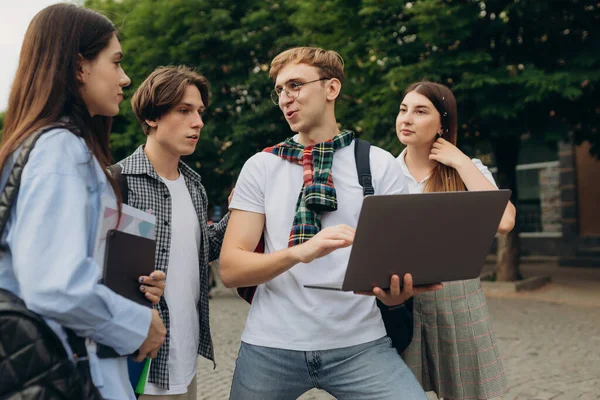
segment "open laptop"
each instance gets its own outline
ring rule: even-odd
[[[407,272],[413,275],[413,285],[425,285],[449,281],[473,279],[479,276],[511,193],[510,189],[509,190],[471,191],[392,195],[377,195],[365,197],[360,215],[344,281],[335,283],[318,283],[303,285],[307,288],[349,291],[367,291],[376,286],[389,290],[390,275],[397,274],[402,278]]]

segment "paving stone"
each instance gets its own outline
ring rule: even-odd
[[[498,400],[551,400],[571,400],[600,399],[600,309],[514,298],[490,298],[488,302],[495,332],[509,381],[510,390]],[[211,325],[214,341],[217,366],[214,370],[211,362],[200,359],[198,369],[198,399],[215,400],[228,399],[230,387],[241,337],[249,307],[245,302],[227,292],[222,296],[217,296],[210,301]],[[298,399],[305,400],[319,400],[334,399],[328,394],[315,388]],[[428,394],[429,399],[437,398],[432,394]]]

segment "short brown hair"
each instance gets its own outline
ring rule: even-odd
[[[269,74],[270,78],[275,80],[281,69],[289,63],[301,63],[310,65],[319,69],[320,78],[336,78],[343,83],[344,75],[344,62],[342,57],[337,52],[314,47],[297,47],[286,50],[275,57],[271,63]]]
[[[147,77],[134,94],[131,102],[133,111],[145,134],[148,135],[151,127],[144,121],[149,120],[156,120],[176,106],[183,99],[186,90],[189,85],[193,85],[197,87],[200,92],[205,108],[209,106],[209,83],[206,77],[185,66],[170,66],[158,68]]]

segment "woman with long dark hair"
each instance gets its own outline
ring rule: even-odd
[[[1,188],[5,187],[10,173],[24,142],[42,128],[54,126],[37,140],[22,173],[20,187],[1,240],[4,251],[0,260],[0,287],[13,293],[23,299],[28,308],[42,316],[63,342],[68,353],[66,328],[87,339],[92,380],[105,399],[134,399],[129,382],[125,357],[98,358],[94,349],[99,344],[113,348],[120,356],[138,352],[138,358],[155,357],[167,331],[156,311],[125,299],[98,282],[103,270],[93,259],[94,244],[100,216],[102,195],[121,207],[118,185],[105,173],[110,161],[109,134],[112,117],[118,113],[123,96],[123,88],[131,83],[119,64],[123,56],[114,25],[105,17],[93,11],[75,5],[57,4],[44,9],[34,17],[25,35],[18,68],[10,94],[0,152]],[[155,280],[145,276],[142,291],[150,301],[156,303],[164,290],[164,274],[154,273]]]
[[[426,391],[435,391],[438,397],[449,399],[487,399],[498,396],[506,390],[507,384],[501,360],[492,329],[486,301],[479,279],[463,281],[445,282],[442,290],[414,295],[414,338],[403,354],[404,359]],[[396,121],[396,129],[399,141],[407,147],[397,158],[408,181],[410,193],[457,191],[497,190],[491,172],[478,160],[468,158],[457,146],[457,109],[455,97],[446,86],[430,82],[418,82],[411,85],[405,92]],[[498,233],[506,233],[513,229],[515,218],[515,208],[510,202],[506,208],[498,229]]]

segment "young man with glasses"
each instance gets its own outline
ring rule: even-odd
[[[282,111],[295,136],[250,158],[242,169],[230,207],[231,217],[224,241],[220,261],[221,280],[230,288],[258,285],[248,316],[232,384],[231,400],[263,400],[292,399],[315,387],[325,390],[337,398],[352,399],[427,399],[417,381],[390,343],[374,297],[351,293],[303,288],[303,284],[314,283],[316,278],[325,282],[343,281],[364,193],[358,181],[354,152],[354,132],[338,128],[334,110],[344,77],[342,59],[335,51],[304,47],[287,50],[272,60],[270,75],[275,82],[272,98]],[[407,183],[394,157],[382,149],[371,147],[371,172],[376,195],[407,193]],[[388,292],[375,287],[372,294],[389,307],[400,305],[420,289],[413,289],[411,276],[405,276],[402,290],[399,276],[393,275]],[[264,237],[265,254],[252,252]]]

